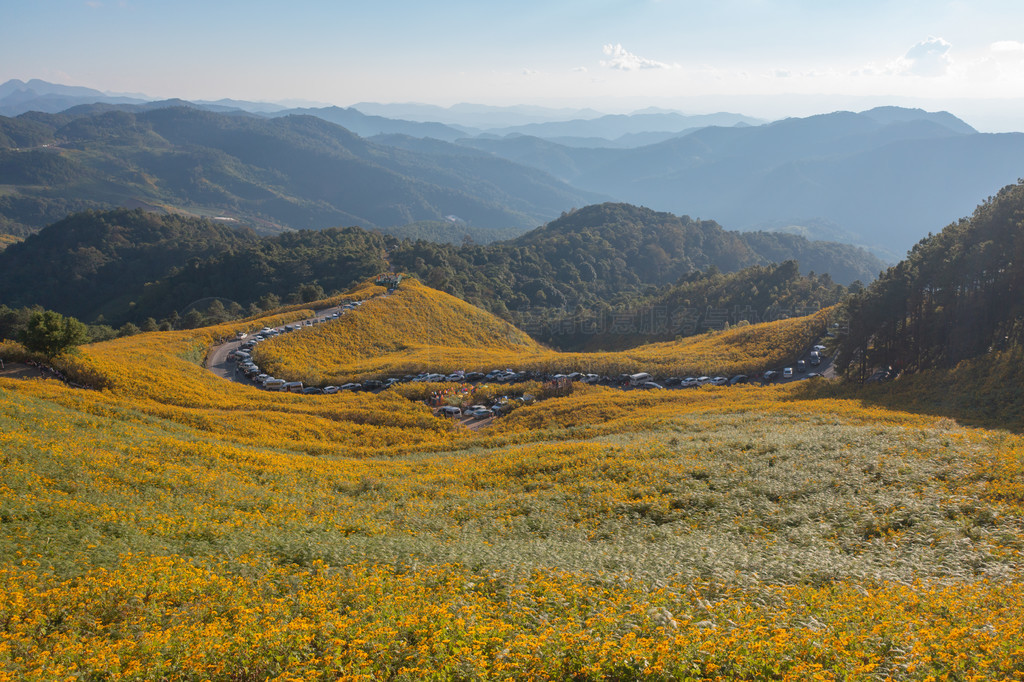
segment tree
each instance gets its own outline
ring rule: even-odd
[[[30,351],[41,353],[49,360],[87,341],[89,337],[86,325],[72,317],[65,317],[54,311],[47,310],[33,312],[20,336],[21,343]]]

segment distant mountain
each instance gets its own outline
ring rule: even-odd
[[[476,227],[529,229],[573,206],[590,203],[601,195],[581,192],[541,172],[490,155],[434,140],[439,149],[426,153],[373,143],[323,119],[309,116],[283,116],[269,119],[242,112],[220,114],[183,106],[133,105],[133,111],[118,110],[127,105],[93,104],[57,114],[26,114],[15,119],[0,119],[0,182],[9,188],[0,198],[0,224],[12,233],[58,220],[69,212],[88,208],[143,205],[204,215],[228,216],[264,232],[357,224],[368,228],[403,225],[420,220],[439,220],[454,214]]]
[[[969,213],[977,197],[989,194],[1024,173],[1024,134],[982,134],[949,114],[887,107],[859,113],[842,112],[800,119],[788,119],[757,127],[705,128],[637,149],[575,148],[534,137],[478,138],[463,140],[459,143],[537,168],[582,189],[608,194],[629,202],[694,215],[712,215],[730,228],[753,229],[777,222],[824,221],[851,235],[853,243],[870,246],[884,254],[901,253],[937,226]]]
[[[132,96],[114,95],[83,87],[59,85],[32,78],[26,83],[15,78],[0,85],[0,115],[14,116],[30,111],[37,111],[49,113],[56,113],[80,104],[100,102],[111,103],[140,103],[146,100]]]
[[[439,123],[410,121],[367,115],[354,108],[326,107],[318,108],[289,109],[273,112],[272,116],[297,115],[310,115],[337,124],[362,137],[369,137],[386,134],[396,134],[422,138],[433,138],[449,141],[454,141],[465,136],[465,131]]]
[[[488,129],[486,133],[502,136],[511,134],[526,135],[542,138],[587,137],[617,140],[629,135],[664,132],[675,133],[710,126],[730,127],[738,124],[751,125],[762,125],[765,121],[737,114],[723,113],[704,115],[685,115],[674,112],[664,113],[640,113],[625,115],[608,115],[597,118],[535,123],[499,129]]]
[[[505,106],[494,106],[463,103],[447,107],[414,103],[396,103],[386,104],[362,102],[351,107],[366,114],[424,122],[438,122],[471,130],[475,133],[484,130],[551,121],[597,118],[604,114],[590,109],[557,109],[527,105]]]

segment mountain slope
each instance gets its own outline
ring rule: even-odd
[[[623,201],[691,215],[711,216],[732,229],[752,229],[775,222],[825,221],[852,235],[856,243],[890,253],[902,253],[931,229],[970,211],[977,199],[1018,178],[1024,169],[1024,134],[983,135],[949,114],[886,107],[859,113],[841,112],[744,128],[707,128],[637,149],[580,149],[530,137],[478,138],[459,142],[548,172],[575,186],[612,195]]]
[[[52,116],[35,113],[6,126],[11,129],[39,131],[39,126],[49,127],[48,156],[11,151],[0,152],[0,169],[6,169],[11,191],[0,198],[0,215],[25,229],[55,221],[53,205],[75,208],[143,202],[201,214],[231,216],[265,232],[357,223],[367,227],[401,225],[421,220],[438,220],[452,213],[478,227],[532,227],[572,205],[587,203],[594,195],[581,193],[537,171],[485,155],[431,155],[374,144],[336,125],[310,116],[287,116],[267,120],[247,114],[220,114],[183,107],[156,108],[135,113],[96,106]],[[30,182],[39,165],[54,159],[75,169],[41,184]]]
[[[1005,348],[1024,348],[1024,181],[1002,189],[995,197],[978,206],[971,217],[960,220],[915,245],[906,259],[889,269],[865,291],[848,302],[850,332],[844,340],[841,365],[861,360],[853,366],[862,373],[876,366],[892,366],[898,370],[917,370],[949,366]]]

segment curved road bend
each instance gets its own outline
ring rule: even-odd
[[[243,342],[242,340],[234,339],[213,347],[207,355],[206,368],[218,376],[227,380],[250,385],[254,385],[252,381],[246,377],[244,373],[238,371],[236,363],[227,359],[230,352],[239,348]],[[326,315],[341,311],[341,305],[330,308],[316,311],[314,316],[297,322],[304,322],[318,318],[322,319]]]

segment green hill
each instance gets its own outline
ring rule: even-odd
[[[266,234],[289,229],[317,229],[340,224],[387,227],[455,215],[477,227],[530,229],[569,206],[587,203],[598,196],[576,190],[542,172],[485,154],[449,154],[416,152],[370,142],[337,125],[312,116],[284,116],[269,120],[249,115],[212,113],[180,105],[130,112],[101,107],[84,107],[53,115],[34,113],[0,120],[0,184],[9,185],[0,199],[0,213],[7,231],[37,229],[73,211],[98,207],[131,206],[141,202],[201,215],[228,215]]]
[[[844,340],[840,361],[864,372],[875,366],[892,366],[898,370],[916,370],[948,366],[995,351],[1024,344],[1024,181],[1006,187],[977,208],[970,216],[919,242],[901,262],[886,271],[873,285],[847,303],[850,333]]]

